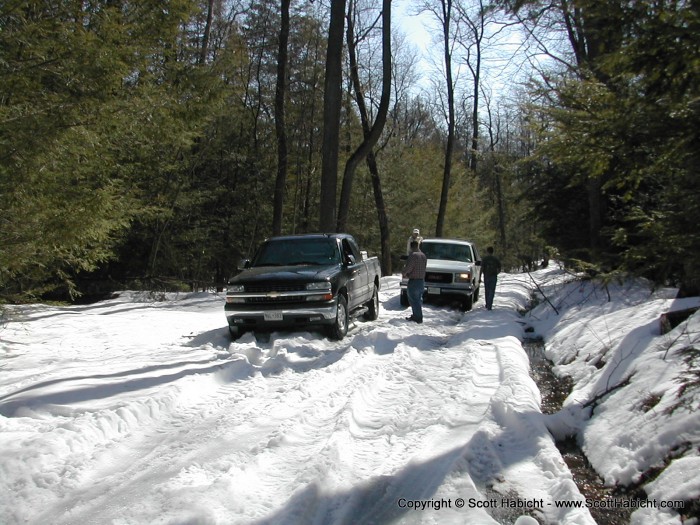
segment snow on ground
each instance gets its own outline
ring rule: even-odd
[[[608,486],[643,486],[648,498],[658,506],[638,509],[632,516],[632,524],[681,524],[677,511],[659,507],[664,504],[688,509],[689,503],[700,499],[700,426],[699,358],[692,366],[696,388],[683,388],[681,379],[689,370],[683,349],[700,349],[700,312],[665,334],[661,328],[661,316],[666,313],[698,309],[700,298],[675,299],[676,290],[665,289],[653,291],[641,282],[611,283],[606,286],[594,282],[578,280],[558,285],[551,281],[545,292],[554,307],[561,311],[558,316],[549,304],[541,304],[526,316],[547,340],[547,356],[556,364],[555,373],[572,377],[576,385],[561,412],[548,420],[548,426],[556,438],[575,434],[592,466]],[[647,484],[645,478],[657,471],[663,471],[659,477]]]
[[[657,501],[698,499],[698,413],[681,407],[670,413],[679,385],[675,380],[685,365],[676,350],[697,343],[698,316],[662,337],[655,325],[661,312],[698,305],[698,299],[678,301],[663,293],[651,295],[638,285],[611,290],[612,301],[592,283],[569,283],[572,277],[552,267],[532,274],[560,313],[544,302],[524,317],[517,313],[527,307],[535,282],[526,274],[501,274],[494,311],[486,311],[481,300],[470,313],[426,304],[423,325],[408,323],[399,302],[399,279],[394,276],[382,278],[380,318],[375,322],[355,321],[346,339],[335,343],[316,331],[246,334],[233,344],[228,337],[220,294],[179,294],[155,298],[147,294],[125,293],[114,299],[87,306],[27,306],[7,308],[0,334],[0,524],[326,524],[385,523],[456,524],[537,523],[594,524],[551,435],[577,434],[600,475],[610,484],[640,482],[642,472],[667,462],[670,466],[644,488]],[[528,327],[547,339],[547,352],[561,373],[573,376],[578,383],[561,414],[542,416],[538,389],[530,377],[522,340]],[[665,509],[639,509],[634,516],[638,523],[680,523],[677,513]],[[595,396],[622,382],[626,385],[599,399]],[[595,409],[583,406],[596,399]]]

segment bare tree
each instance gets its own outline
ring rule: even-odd
[[[500,140],[501,130],[501,116],[498,110],[494,110],[492,106],[490,97],[484,95],[487,120],[486,128],[489,141],[489,152],[492,158],[493,167],[492,186],[492,192],[496,201],[497,225],[501,249],[505,253],[508,247],[506,229],[506,209],[502,184],[502,173],[503,169],[496,151],[497,145]]]
[[[445,75],[448,103],[448,133],[445,154],[442,189],[438,214],[436,225],[436,236],[442,237],[448,200],[448,195],[451,178],[452,159],[455,140],[455,92],[452,69],[452,50],[451,27],[453,13],[452,8],[452,0],[441,0],[442,15],[441,22],[442,22],[444,54]]]
[[[473,83],[473,97],[471,121],[472,125],[471,136],[471,145],[469,153],[469,169],[476,174],[480,138],[479,133],[479,110],[483,52],[482,48],[485,36],[486,12],[483,0],[478,0],[478,8],[473,12],[462,4],[457,4],[459,15],[459,23],[466,26],[465,38],[458,40],[466,52],[465,62],[471,74]]]
[[[346,162],[338,216],[338,231],[345,231],[349,210],[351,189],[355,171],[360,162],[365,158],[370,172],[379,222],[382,250],[382,271],[386,274],[391,272],[391,259],[389,226],[375,154],[373,150],[379,139],[386,123],[391,95],[392,66],[391,45],[391,0],[383,0],[382,9],[382,92],[376,119],[371,128],[369,112],[365,102],[365,94],[360,80],[357,60],[354,15],[356,4],[353,0],[348,11],[347,45],[350,62],[350,75],[361,120],[364,138],[360,145]]]
[[[353,17],[355,1],[351,1],[351,6],[348,10],[348,17],[347,42],[350,59],[351,78],[356,100],[361,116],[364,138],[362,142],[346,162],[338,212],[338,230],[342,231],[346,229],[350,203],[351,192],[355,172],[357,167],[372,151],[379,139],[386,123],[391,94],[391,77],[392,69],[391,46],[391,0],[383,0],[382,15],[382,93],[375,121],[370,128],[369,115],[365,102],[365,95],[359,78]]]
[[[443,235],[451,178],[452,160],[456,136],[455,130],[456,126],[455,107],[455,83],[453,79],[453,68],[452,60],[454,37],[453,17],[454,13],[452,0],[439,0],[436,5],[431,1],[427,1],[422,5],[422,10],[432,13],[440,24],[441,32],[447,102],[447,112],[446,116],[447,128],[447,137],[445,149],[442,188],[436,222],[435,235],[439,237]]]

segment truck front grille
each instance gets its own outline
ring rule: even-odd
[[[428,282],[445,284],[449,284],[453,282],[453,273],[431,272],[426,272],[426,276],[425,279],[426,283]]]
[[[269,304],[297,303],[304,301],[304,297],[302,296],[269,297],[264,297],[252,297],[246,298],[245,302],[248,304],[253,304],[262,305]]]
[[[273,291],[278,292],[301,291],[305,290],[305,284],[265,283],[261,283],[259,284],[246,284],[245,289],[246,293],[265,293]]]

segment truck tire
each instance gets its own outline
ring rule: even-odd
[[[339,295],[337,301],[337,313],[335,321],[330,330],[330,337],[335,340],[342,340],[347,333],[348,329],[349,318],[346,299],[343,295]]]
[[[229,334],[232,340],[235,340],[239,338],[242,334],[242,332],[240,328],[229,324],[228,328]]]
[[[368,309],[364,316],[365,320],[373,321],[377,319],[379,314],[379,306],[378,291],[376,283],[373,288],[373,294],[371,299],[366,305]]]
[[[466,312],[472,310],[473,302],[473,296],[469,294],[463,301],[461,309]]]

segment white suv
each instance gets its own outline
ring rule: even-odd
[[[479,297],[481,276],[481,260],[475,245],[471,242],[459,239],[429,238],[423,240],[420,246],[421,250],[427,256],[427,265],[424,296],[424,300],[438,300],[459,301],[462,311],[471,310],[473,303],[477,301]],[[400,300],[402,306],[408,306],[407,285],[407,279],[402,279]]]

